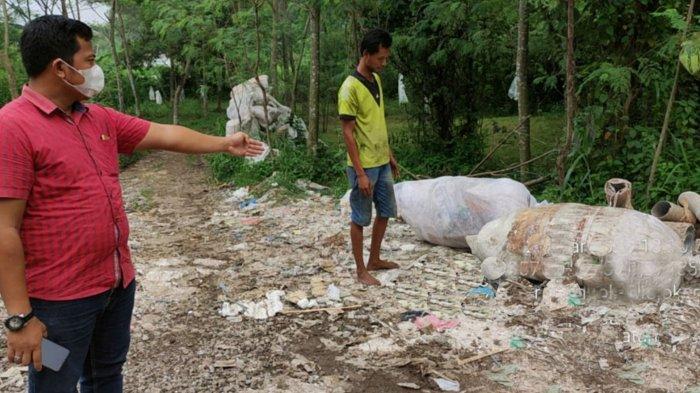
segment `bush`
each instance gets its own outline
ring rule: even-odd
[[[330,187],[334,195],[341,195],[347,188],[344,171],[344,151],[329,148],[324,144],[320,144],[315,158],[309,153],[304,145],[284,140],[275,142],[275,148],[280,151],[277,155],[259,163],[253,164],[241,158],[222,153],[209,156],[209,160],[214,177],[220,182],[232,182],[238,186],[243,186],[256,184],[268,179],[293,192],[299,191],[294,183],[299,179],[306,179]]]

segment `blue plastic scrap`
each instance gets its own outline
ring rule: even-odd
[[[488,298],[495,298],[496,295],[495,292],[491,286],[486,284],[483,284],[475,288],[470,289],[468,292],[468,296],[482,296]]]

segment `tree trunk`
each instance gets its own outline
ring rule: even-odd
[[[71,18],[76,19],[75,11],[74,11],[72,3],[70,0],[68,0],[67,5],[68,9],[70,12]]]
[[[574,0],[567,0],[567,58],[566,81],[566,141],[564,146],[560,151],[557,161],[558,183],[563,187],[566,173],[565,164],[572,145],[574,132],[574,120],[576,109],[575,82],[574,41]]]
[[[125,62],[130,86],[132,93],[134,99],[135,111],[136,116],[141,116],[140,99],[136,88],[134,76],[130,58],[129,50],[129,46],[125,31],[124,23],[122,13],[118,11],[117,15],[119,20],[119,30],[123,48],[124,50]]]
[[[278,35],[279,29],[279,12],[278,7],[277,0],[271,0],[270,2],[272,10],[273,15],[271,37],[271,44],[270,67],[269,73],[270,89],[278,88],[277,83],[277,67],[278,57],[279,39]]]
[[[292,84],[291,98],[290,103],[290,107],[293,113],[296,112],[297,87],[300,68],[301,68],[301,64],[304,54],[306,43],[306,35],[308,31],[310,23],[310,16],[306,22],[302,40],[302,45],[299,57],[296,65],[294,69]]]
[[[202,108],[204,113],[208,113],[208,88],[207,81],[206,68],[203,67],[202,72],[202,84],[200,93],[202,101]]]
[[[119,111],[124,111],[124,99],[120,76],[120,63],[117,52],[115,41],[115,17],[117,4],[117,0],[112,0],[111,4],[111,8],[108,21],[109,23],[109,40],[114,61],[115,65],[116,81],[117,86],[118,102],[118,107]]]
[[[222,110],[222,84],[220,79],[217,83],[217,94],[216,98],[217,100],[216,108],[217,112],[221,112]]]
[[[170,102],[172,103],[174,99],[175,95],[176,85],[176,65],[175,56],[171,55],[169,55],[170,63],[170,75],[169,79],[170,97]]]
[[[267,139],[268,145],[271,145],[270,121],[268,111],[268,102],[266,89],[261,82],[259,77],[260,61],[261,39],[260,35],[259,10],[259,6],[256,2],[255,7],[255,16],[256,38],[256,59],[254,71],[255,73],[255,79],[258,85],[262,92],[263,96],[263,108],[265,120],[265,128]]]
[[[12,63],[9,54],[9,23],[10,25],[9,14],[7,8],[6,0],[0,0],[2,3],[2,7],[4,19],[4,44],[2,54],[2,60],[7,75],[8,87],[10,94],[13,99],[18,96],[17,82]]]
[[[519,0],[518,21],[518,40],[516,70],[518,81],[517,87],[518,93],[518,110],[519,122],[522,124],[519,130],[519,148],[520,164],[529,161],[531,157],[530,140],[530,121],[528,77],[528,60],[529,20],[527,0]],[[525,181],[529,176],[529,165],[523,165],[520,170],[521,176],[520,181]]]
[[[174,96],[172,102],[172,110],[173,124],[179,124],[179,104],[182,91],[184,89],[190,69],[191,65],[191,60],[188,58],[186,62],[182,77],[175,90]]]
[[[293,75],[294,69],[293,54],[292,56],[293,47],[291,33],[292,26],[289,17],[287,0],[277,0],[282,28],[280,39],[283,59],[283,72],[285,83],[285,102],[289,102],[291,95],[291,79]]]
[[[68,9],[66,4],[66,0],[61,0],[61,8],[62,16],[66,17],[67,19],[68,15]]]
[[[676,67],[673,85],[671,90],[659,139],[655,151],[646,190],[646,197],[648,198],[654,183],[658,164],[667,136],[672,112],[678,88],[678,82],[681,64],[680,63],[680,59],[676,59]],[[680,41],[678,42],[684,42],[692,22],[694,9],[695,0],[690,0],[686,20],[686,25]]]
[[[319,59],[320,23],[320,8],[317,1],[313,1],[310,7],[311,43],[311,66],[310,75],[309,98],[309,121],[307,147],[312,154],[316,154],[319,129]]]
[[[75,0],[75,4],[76,10],[77,20],[81,21],[80,6],[79,0]]]

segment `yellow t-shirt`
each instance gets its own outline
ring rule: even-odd
[[[338,110],[341,118],[355,118],[355,126],[353,134],[359,153],[360,162],[363,168],[372,168],[387,164],[390,160],[390,151],[385,116],[383,95],[380,78],[377,74],[373,74],[377,85],[377,93],[375,98],[367,85],[371,82],[365,81],[363,84],[362,76],[355,72],[355,74],[347,77],[338,92]],[[348,153],[347,161],[348,165],[353,166]]]

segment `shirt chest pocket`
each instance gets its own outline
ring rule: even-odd
[[[107,175],[115,177],[118,176],[119,162],[118,157],[116,135],[113,130],[106,128],[98,130],[93,134],[89,136],[92,147],[92,154],[98,169],[100,171]]]

